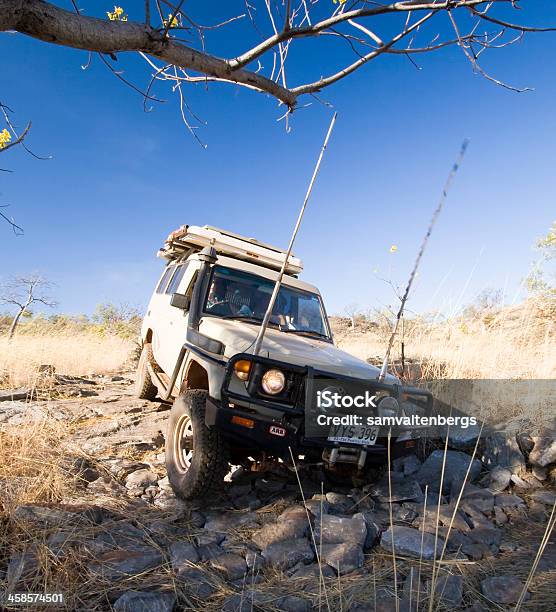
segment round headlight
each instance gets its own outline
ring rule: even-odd
[[[379,402],[377,406],[378,416],[383,417],[393,417],[397,415],[399,411],[399,404],[394,397],[387,396],[382,398]]]
[[[270,369],[265,372],[262,378],[261,384],[264,392],[270,395],[275,395],[279,393],[284,389],[285,385],[285,377],[283,372],[277,369]]]

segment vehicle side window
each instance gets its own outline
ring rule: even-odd
[[[156,293],[159,294],[164,293],[170,277],[174,271],[175,267],[176,266],[172,265],[166,268],[158,284],[156,289]]]
[[[172,294],[177,292],[180,283],[186,271],[188,264],[184,263],[176,267],[176,269],[166,289],[165,293]]]

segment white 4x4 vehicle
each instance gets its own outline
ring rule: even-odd
[[[398,414],[405,390],[392,375],[378,383],[379,369],[336,348],[319,289],[296,278],[303,266],[297,258],[290,256],[259,355],[252,354],[255,341],[286,253],[269,245],[210,227],[183,226],[171,234],[159,254],[169,260],[151,298],[141,331],[142,351],[137,374],[137,396],[146,399],[174,399],[169,418],[166,440],[166,461],[169,480],[176,494],[184,498],[200,497],[220,488],[231,463],[236,465],[273,458],[312,461],[336,469],[345,465],[361,470],[373,459],[383,461],[386,454],[385,432],[365,425],[337,424],[316,427],[315,395],[325,390],[343,393],[345,388],[355,385],[359,390],[372,391],[378,403],[374,411],[378,414]],[[414,448],[416,440],[398,437],[392,447],[396,451]],[[424,397],[428,394],[412,390]]]

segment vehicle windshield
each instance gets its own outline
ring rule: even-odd
[[[275,283],[271,280],[249,273],[221,266],[215,266],[204,307],[205,314],[226,318],[243,319],[256,322],[263,320]],[[286,332],[317,336],[330,339],[321,299],[317,294],[300,290],[283,284],[278,294],[270,319],[270,325]]]

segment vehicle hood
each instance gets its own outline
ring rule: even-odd
[[[361,379],[376,379],[380,373],[378,368],[339,349],[332,344],[318,339],[280,331],[269,327],[266,332],[260,354],[261,356],[301,366],[311,366],[317,369]],[[252,353],[254,342],[260,329],[258,325],[242,322],[238,320],[228,320],[211,317],[204,317],[200,323],[199,331],[204,334],[223,343],[225,347],[225,357],[229,358],[240,352]],[[398,382],[394,376],[388,375],[385,382],[392,383]]]

